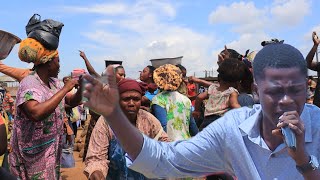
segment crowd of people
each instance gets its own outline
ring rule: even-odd
[[[305,59],[296,47],[277,40],[265,43],[260,51],[242,54],[226,47],[218,55],[218,81],[212,82],[192,76],[187,77],[187,69],[180,64],[165,64],[159,67],[148,66],[141,67],[140,78],[136,80],[126,76],[125,67],[120,64],[110,64],[101,74],[96,72],[84,52],[80,50],[80,56],[87,68],[87,72],[76,76],[68,76],[58,80],[60,61],[58,50],[49,48],[35,38],[27,38],[21,41],[18,53],[20,60],[34,64],[33,69],[20,69],[0,63],[0,72],[16,79],[20,83],[15,102],[9,95],[5,95],[0,118],[0,155],[5,154],[4,165],[0,170],[0,179],[61,179],[61,167],[67,167],[63,154],[67,152],[64,148],[74,145],[80,121],[89,121],[83,149],[84,173],[88,179],[96,180],[107,179],[169,179],[179,178],[190,179],[195,178],[210,179],[320,179],[319,165],[320,149],[320,111],[318,107],[320,96],[319,92],[320,84],[308,77],[307,68],[320,72],[320,64],[312,61],[320,41],[314,31],[312,35],[313,46]],[[296,141],[294,148],[289,148],[283,133],[285,128],[289,128],[293,133]],[[13,125],[9,143],[8,139],[9,129],[7,120]],[[86,113],[90,114],[90,118],[86,118]]]

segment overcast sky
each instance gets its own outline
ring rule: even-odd
[[[155,58],[183,56],[182,64],[188,69],[188,75],[204,76],[204,70],[216,70],[217,53],[221,51],[225,45],[243,54],[247,49],[254,50],[261,49],[260,41],[277,38],[300,49],[305,56],[312,46],[311,31],[317,31],[320,35],[320,1],[314,0],[272,0],[242,1],[226,0],[222,1],[206,0],[193,1],[189,0],[161,1],[154,0],[122,1],[112,1],[92,0],[88,1],[70,0],[37,0],[29,1],[22,0],[18,1],[3,1],[0,13],[0,29],[8,31],[22,38],[26,38],[25,27],[30,17],[35,13],[41,14],[42,19],[52,19],[63,22],[65,25],[62,30],[59,48],[61,67],[60,77],[67,75],[75,68],[85,68],[84,64],[77,50],[84,50],[92,64],[99,73],[104,69],[104,60],[108,59],[123,60],[127,75],[132,78],[138,78],[138,71],[150,64],[149,60]],[[18,60],[17,52],[18,45],[3,63],[18,67],[28,67],[32,66]]]

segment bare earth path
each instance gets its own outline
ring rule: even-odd
[[[63,168],[61,169],[62,175],[62,179],[65,180],[87,180],[86,176],[83,174],[84,164],[82,161],[82,158],[79,158],[79,152],[75,151],[72,153],[74,153],[75,163],[75,167],[73,168]]]
[[[75,161],[75,167],[73,168],[61,168],[62,178],[62,180],[87,180],[87,177],[83,174],[84,166],[85,168],[83,161],[82,163],[82,158],[79,157],[79,152],[77,151],[73,151],[73,153]],[[79,127],[77,134],[78,137],[82,132],[82,129],[80,128]]]

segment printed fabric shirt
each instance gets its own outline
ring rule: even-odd
[[[157,142],[145,136],[143,146],[140,153],[131,165],[130,168],[145,175],[150,178],[160,177],[173,177],[204,176],[219,172],[226,172],[237,177],[240,180],[281,180],[285,179],[290,180],[303,180],[303,176],[298,171],[294,160],[289,156],[286,145],[282,142],[273,152],[269,149],[261,135],[260,129],[262,112],[260,105],[254,105],[253,108],[244,107],[228,111],[224,116],[210,124],[205,129],[189,140],[170,143]],[[320,109],[313,105],[309,104],[305,104],[303,112],[300,116],[305,126],[305,149],[311,155],[320,158]]]
[[[209,97],[207,102],[205,105],[205,109],[204,116],[216,115],[223,116],[223,114],[229,110],[230,110],[229,100],[230,96],[233,92],[235,92],[239,94],[237,90],[235,88],[231,87],[230,87],[226,90],[222,92],[217,90],[217,89],[219,86],[219,84],[211,84],[208,89],[208,93]]]
[[[14,100],[9,92],[6,92],[5,95],[3,103],[3,107],[5,111],[10,113],[13,114],[14,110]]]
[[[191,136],[189,130],[191,112],[191,102],[189,98],[184,95],[183,95],[177,91],[164,91],[158,94],[153,98],[151,106],[155,104],[156,105],[158,105],[166,110],[167,116],[167,133],[170,139],[174,140],[174,141],[178,140],[182,140],[189,139]]]
[[[109,160],[107,156],[108,154],[108,150],[109,144],[114,135],[113,134],[111,128],[107,124],[103,116],[101,116],[98,120],[93,130],[90,138],[89,145],[86,158],[85,159],[85,167],[84,172],[89,178],[93,172],[98,170],[102,172],[106,178],[108,171]],[[163,130],[161,125],[159,121],[150,113],[144,110],[140,109],[137,115],[136,127],[138,128],[140,132],[153,139],[155,138],[159,141],[170,141],[167,134]]]
[[[17,111],[12,132],[11,144],[13,152],[9,154],[10,169],[12,174],[22,179],[61,179],[60,172],[60,161],[62,146],[63,123],[64,113],[64,98],[55,109],[53,113],[43,120],[35,122],[27,118],[20,105],[30,100],[34,100],[42,103],[46,101],[59,91],[62,87],[62,83],[57,79],[51,78],[49,82],[51,89],[41,80],[37,73],[35,73],[24,78],[21,82],[17,93],[16,108]]]

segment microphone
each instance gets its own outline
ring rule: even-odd
[[[291,149],[295,151],[296,149],[296,137],[293,131],[287,126],[285,127],[281,127],[282,135],[283,133],[285,143],[287,146],[288,147]],[[284,116],[283,115],[278,118],[280,119]]]

